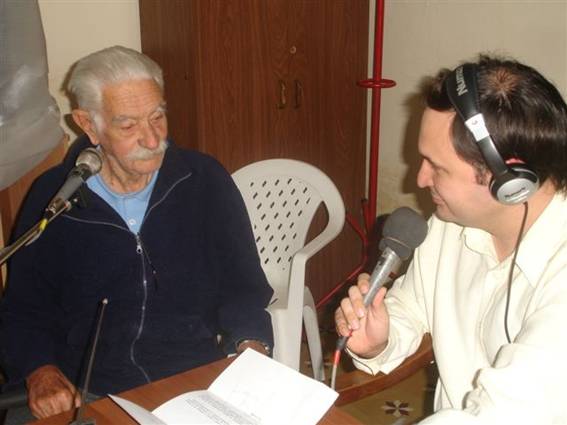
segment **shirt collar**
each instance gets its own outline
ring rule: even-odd
[[[551,201],[525,235],[521,243],[516,262],[531,284],[535,286],[540,279],[542,274],[551,258],[557,251],[560,244],[564,243],[565,239],[565,230],[567,226],[567,201],[563,194],[556,194]]]
[[[464,227],[461,233],[461,238],[463,238],[465,246],[469,249],[483,256],[488,256],[496,265],[498,262],[491,235],[487,232],[478,228]]]
[[[150,180],[146,186],[138,191],[126,193],[119,193],[114,191],[107,185],[99,174],[92,177],[92,178],[96,184],[100,188],[111,198],[116,200],[121,199],[127,200],[130,199],[135,199],[141,202],[148,202],[157,178],[159,172],[158,168],[152,175]]]
[[[559,244],[563,243],[565,237],[563,229],[567,228],[567,201],[563,194],[556,194],[525,235],[520,245],[516,261],[518,267],[532,286],[536,285],[545,269],[548,262],[557,249]],[[467,248],[489,258],[492,265],[495,266],[499,264],[491,236],[488,232],[475,228],[463,228],[461,235]],[[509,257],[501,263],[508,263]]]

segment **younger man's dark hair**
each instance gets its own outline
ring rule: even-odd
[[[567,193],[567,106],[557,89],[536,70],[513,60],[507,60],[481,55],[477,63],[478,69],[477,75],[479,98],[479,107],[484,117],[487,127],[498,150],[504,161],[511,159],[522,161],[535,171],[542,183],[550,178],[558,190]],[[460,118],[456,116],[452,125],[453,144],[458,155],[476,168],[479,182],[487,182],[486,174],[488,170],[478,146]],[[426,102],[426,106],[437,111],[455,111],[445,91],[444,80],[451,71],[444,68],[423,86],[423,95]]]

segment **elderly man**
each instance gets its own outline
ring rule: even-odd
[[[261,269],[247,213],[239,193],[229,174],[212,158],[198,152],[181,150],[168,138],[162,72],[156,63],[138,52],[117,46],[94,53],[77,62],[70,76],[68,89],[79,104],[72,117],[85,133],[64,163],[42,175],[31,190],[22,211],[16,234],[21,234],[39,220],[49,200],[63,183],[80,149],[95,146],[102,158],[101,173],[90,178],[84,191],[85,207],[72,209],[51,222],[38,240],[18,252],[11,261],[8,288],[1,308],[3,361],[11,385],[26,382],[32,414],[44,418],[78,405],[76,387],[80,384],[100,302],[105,297],[108,301],[89,391],[99,395],[118,392],[210,362],[249,347],[269,353],[273,338],[270,318],[265,309],[273,293]]]
[[[467,63],[452,71],[442,70],[424,89],[425,106],[417,148],[423,159],[417,178],[418,185],[430,191],[437,210],[429,222],[429,234],[416,252],[406,275],[397,281],[388,293],[382,288],[369,307],[364,308],[363,296],[368,290],[368,275],[362,275],[336,312],[337,329],[342,336],[352,333],[348,346],[357,366],[366,371],[388,373],[416,350],[424,333],[431,332],[439,377],[435,399],[435,414],[425,420],[423,424],[566,424],[565,383],[567,379],[567,121],[567,106],[556,88],[534,69],[514,61],[481,56],[477,63]]]

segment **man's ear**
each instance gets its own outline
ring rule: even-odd
[[[90,140],[94,145],[98,145],[99,141],[97,135],[95,124],[91,116],[87,111],[80,109],[74,109],[72,112],[73,119],[78,126],[88,135]]]

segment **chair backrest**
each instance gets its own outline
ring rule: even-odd
[[[252,225],[258,251],[264,271],[275,292],[274,298],[278,298],[278,303],[287,303],[288,285],[295,254],[302,249],[305,261],[336,237],[343,228],[345,217],[344,203],[335,185],[322,171],[311,165],[301,161],[286,159],[271,159],[253,163],[238,170],[232,176],[242,194]],[[324,230],[305,246],[306,236],[315,213],[322,202],[325,206],[328,214],[328,222]]]

